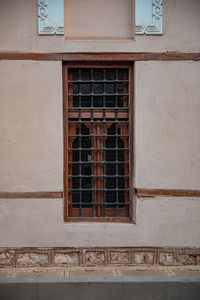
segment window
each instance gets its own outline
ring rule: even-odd
[[[66,65],[64,67],[64,153],[65,157],[64,161],[65,167],[64,178],[65,210],[65,220],[80,221],[129,221],[132,217],[132,195],[133,161],[133,118],[132,77],[133,71],[132,66],[126,65],[107,65],[103,66],[93,65]]]

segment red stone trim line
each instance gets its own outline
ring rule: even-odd
[[[109,53],[105,52],[99,53],[22,53],[10,52],[0,53],[0,60],[26,60],[57,61],[78,62],[82,62],[91,61],[93,62],[98,61],[123,62],[146,61],[184,61],[188,60],[199,61],[200,59],[200,53],[174,52],[145,52],[123,53]]]
[[[200,190],[184,190],[178,189],[180,190],[170,189],[144,189],[136,188],[134,194],[138,197],[154,197],[158,196],[179,197],[200,197]],[[25,198],[63,198],[63,191],[58,191],[56,192],[0,192],[0,199],[6,199]]]
[[[179,197],[200,197],[200,190],[184,190],[166,189],[143,189],[137,188],[136,191],[136,195],[139,197],[149,197],[162,196]]]
[[[0,199],[7,199],[24,198],[63,198],[63,192],[0,192]]]

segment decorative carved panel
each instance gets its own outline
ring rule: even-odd
[[[64,33],[64,0],[38,0],[38,34],[43,35],[50,35],[48,34],[55,35],[53,34],[59,35],[63,35]]]
[[[154,35],[158,34],[158,35],[162,34],[162,0],[135,0],[135,18],[136,22],[135,29],[135,33],[138,34],[142,35],[143,34]]]

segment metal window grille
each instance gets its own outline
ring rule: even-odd
[[[130,201],[130,194],[129,187],[130,183],[129,164],[129,155],[130,151],[129,134],[129,68],[124,68],[120,67],[114,68],[105,68],[95,67],[91,68],[81,67],[69,67],[67,70],[67,80],[66,85],[67,91],[65,112],[67,112],[67,133],[65,137],[65,141],[67,162],[67,176],[65,176],[66,186],[68,217],[97,219],[98,218],[118,218],[129,217]]]

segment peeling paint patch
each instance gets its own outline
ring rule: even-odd
[[[111,263],[115,263],[124,264],[132,262],[130,260],[130,256],[128,251],[110,251],[110,261]]]
[[[14,251],[10,251],[6,250],[4,251],[0,251],[0,267],[12,266],[14,263]]]
[[[85,260],[86,264],[104,264],[105,262],[105,252],[103,251],[86,251],[85,256]]]
[[[184,265],[195,265],[196,263],[196,257],[194,255],[184,254],[180,254],[179,256],[178,254],[178,258],[177,260],[179,264]]]
[[[79,253],[77,252],[56,252],[54,255],[53,260],[54,264],[59,265],[79,265]]]
[[[165,266],[189,266],[200,265],[200,248],[182,248],[168,247],[162,248],[144,247],[126,248],[128,247],[120,248],[111,247],[113,248],[98,247],[94,248],[69,248],[65,247],[55,248],[40,248],[42,247],[34,248],[6,248],[2,247],[0,250],[0,268],[18,268],[41,267],[78,266],[103,265],[105,266],[110,264],[131,265],[137,265],[141,267],[156,265]]]
[[[159,264],[162,265],[166,266],[170,266],[174,264],[174,253],[172,252],[160,252],[159,260]]]
[[[47,266],[49,263],[49,257],[48,253],[40,253],[29,252],[25,253],[18,253],[16,259],[16,263],[18,267],[25,267],[42,266]]]
[[[155,253],[153,252],[148,252],[141,251],[137,252],[133,252],[133,263],[136,264],[147,264],[152,265],[154,263]]]

